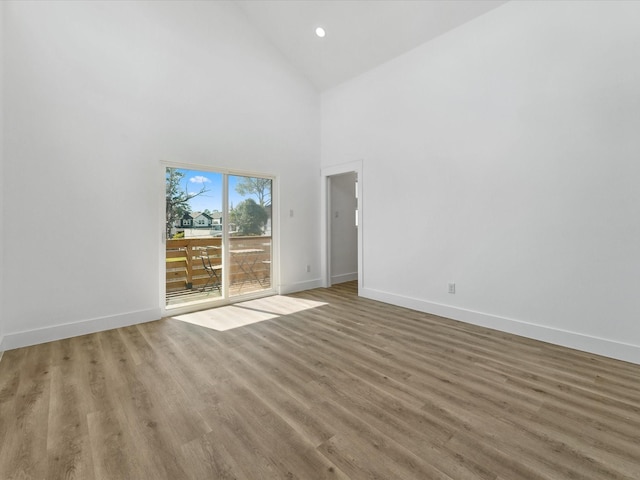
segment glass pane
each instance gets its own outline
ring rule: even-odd
[[[271,289],[272,267],[272,207],[271,203],[272,185],[272,180],[267,178],[229,175],[228,179],[229,205],[229,244],[230,262],[229,295],[233,296],[253,292]]]
[[[223,175],[219,173],[173,168],[166,168],[166,303],[167,307],[205,301],[221,297],[223,288],[222,263],[222,228],[223,216],[222,211]]]

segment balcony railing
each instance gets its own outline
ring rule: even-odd
[[[222,262],[222,242],[220,237],[212,238],[189,238],[168,240],[166,246],[166,291],[168,295],[176,292],[201,291],[207,284],[210,278],[203,265],[201,255],[207,255],[212,266],[221,266]],[[230,258],[229,267],[230,288],[237,293],[250,288],[252,290],[270,288],[271,260],[271,236],[249,236],[247,237],[230,237],[229,242]],[[223,272],[221,267],[217,272],[221,280]],[[210,281],[208,288],[212,288]]]

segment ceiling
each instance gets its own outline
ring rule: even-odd
[[[505,3],[508,0],[235,0],[253,24],[301,71],[308,77],[318,90],[324,91],[396,57]],[[326,31],[326,38],[317,38],[314,29],[321,25]]]

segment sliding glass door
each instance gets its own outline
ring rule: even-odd
[[[229,283],[230,287],[229,292],[230,296],[235,296],[250,292],[271,289],[272,253],[272,227],[271,202],[272,180],[268,178],[231,175],[228,180],[230,202],[229,207],[229,262],[230,268]]]
[[[212,302],[223,302],[233,298],[261,295],[272,291],[272,194],[273,182],[271,178],[180,168],[166,167],[166,255],[165,268],[167,309]]]

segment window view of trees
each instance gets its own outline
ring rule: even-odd
[[[190,193],[181,185],[186,173],[174,168],[166,168],[166,226],[167,238],[171,238],[172,229],[178,220],[190,211],[190,200],[202,195],[208,191],[204,183],[198,191]]]
[[[251,197],[242,202],[230,212],[230,223],[235,225],[237,234],[245,236],[254,235],[261,235],[264,233],[268,218],[268,214],[265,208],[254,201]]]
[[[173,168],[166,168],[166,228],[167,238],[218,236],[222,234],[222,175],[217,173],[196,171]],[[229,175],[228,179],[229,185],[229,210],[228,219],[230,236],[258,236],[271,234],[271,204],[272,180],[267,178]]]
[[[241,179],[235,186],[236,192],[243,196],[252,195],[257,196],[258,204],[263,207],[271,206],[271,180],[266,178],[254,177],[236,177]]]
[[[230,224],[234,225],[236,234],[245,236],[254,235],[264,235],[270,228],[269,224],[271,205],[271,179],[256,177],[234,177],[229,178],[234,184],[235,192],[243,197],[248,197],[235,206],[230,206],[229,218]]]

